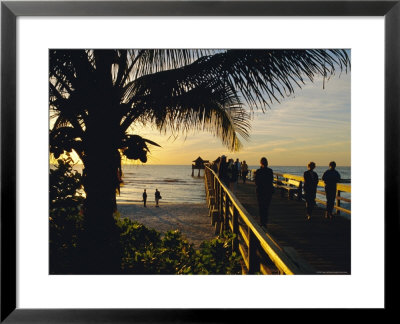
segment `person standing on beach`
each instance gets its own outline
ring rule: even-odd
[[[304,172],[304,188],[306,204],[306,219],[309,220],[311,219],[312,212],[315,205],[316,194],[318,182],[319,181],[317,173],[313,171],[315,167],[316,166],[314,162],[310,162],[308,165],[308,170]]]
[[[241,174],[243,182],[243,185],[246,181],[246,179],[248,172],[248,164],[247,166],[246,161],[243,161],[241,167]]]
[[[325,190],[327,202],[325,216],[325,218],[333,219],[333,214],[332,214],[336,197],[337,187],[337,183],[339,183],[341,179],[339,172],[335,170],[337,164],[333,161],[329,163],[329,169],[323,174],[322,179],[325,183]]]
[[[226,157],[225,155],[222,155],[219,163],[218,172],[218,176],[221,181],[228,187],[229,187],[229,183],[228,168],[227,164]]]
[[[143,196],[144,207],[146,207],[147,195],[146,190],[145,188],[142,196]]]
[[[261,226],[267,227],[269,212],[269,207],[272,199],[273,189],[273,173],[272,169],[268,168],[268,162],[266,158],[262,157],[260,161],[260,168],[256,171],[255,176],[256,193],[259,209],[259,214]]]
[[[159,192],[157,188],[155,192],[155,197],[156,207],[159,207],[159,201],[162,197],[161,198],[160,190]]]

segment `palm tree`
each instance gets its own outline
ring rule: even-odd
[[[346,71],[351,62],[345,50],[141,50],[50,50],[49,75],[49,103],[54,125],[50,131],[50,150],[56,157],[64,151],[76,151],[84,165],[84,188],[86,195],[84,214],[87,240],[83,243],[89,251],[85,257],[100,272],[99,265],[106,271],[113,271],[104,266],[108,255],[115,255],[112,237],[116,194],[119,188],[119,176],[121,165],[121,156],[146,162],[150,146],[157,144],[132,133],[132,125],[150,123],[162,132],[183,133],[193,129],[209,131],[220,138],[229,149],[236,150],[241,146],[240,138],[249,138],[250,114],[256,109],[265,110],[272,104],[291,94],[308,80],[312,82],[316,76],[330,77],[337,70]]]

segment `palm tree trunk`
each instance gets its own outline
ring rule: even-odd
[[[94,274],[104,274],[117,273],[120,269],[121,256],[119,242],[119,233],[113,216],[116,206],[115,202],[118,179],[117,173],[120,161],[120,156],[117,150],[113,146],[108,134],[102,130],[103,135],[98,133],[93,139],[89,141],[90,145],[85,153],[84,187],[86,194],[86,199],[84,209],[84,234],[81,242],[82,252],[82,264],[83,272]]]

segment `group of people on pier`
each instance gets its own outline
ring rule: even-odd
[[[246,161],[240,162],[238,157],[235,162],[233,158],[227,159],[226,155],[223,155],[215,160],[211,166],[213,170],[218,176],[223,183],[230,189],[234,192],[236,191],[238,181],[241,179],[244,184],[246,181],[247,175],[249,171]]]
[[[256,193],[259,210],[259,214],[261,226],[266,227],[268,220],[269,209],[274,191],[273,178],[273,173],[272,169],[268,167],[268,161],[266,157],[260,158],[260,168],[256,170],[254,179],[256,188]],[[221,181],[230,189],[235,193],[239,177],[241,177],[244,184],[249,171],[245,160],[241,164],[237,158],[235,163],[232,159],[227,160],[227,156],[221,155],[211,166],[213,170],[218,176]],[[325,184],[326,202],[325,218],[329,219],[333,219],[333,210],[336,197],[337,185],[340,181],[341,177],[339,173],[336,169],[336,163],[332,160],[329,164],[329,169],[324,172],[322,179]],[[307,167],[307,171],[304,172],[304,196],[306,203],[306,220],[311,220],[312,215],[316,202],[316,196],[319,179],[317,174],[314,170],[316,166],[315,162],[310,162]]]
[[[267,159],[264,156],[260,161],[260,167],[255,174],[255,181],[257,198],[259,209],[259,214],[261,226],[267,227],[269,208],[272,198],[273,190],[273,171],[269,168]],[[338,171],[336,169],[336,163],[332,160],[329,164],[329,169],[324,172],[322,179],[325,184],[325,191],[327,203],[325,213],[325,218],[329,219],[333,219],[333,210],[336,197],[337,185],[340,181],[341,177]],[[319,179],[317,174],[314,170],[316,166],[314,162],[310,162],[308,165],[308,170],[304,172],[304,189],[306,205],[306,220],[311,220],[312,213],[316,203],[316,196]]]
[[[325,191],[327,203],[326,204],[325,218],[333,219],[333,210],[336,197],[337,187],[337,183],[339,183],[341,179],[340,173],[336,169],[336,164],[333,160],[329,164],[329,169],[324,172],[322,179],[325,184]],[[306,204],[307,216],[306,215],[307,220],[310,220],[315,203],[317,187],[319,181],[318,176],[314,171],[316,165],[313,161],[308,164],[308,170],[304,174],[304,188]]]

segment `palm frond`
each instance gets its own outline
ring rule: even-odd
[[[241,94],[251,109],[264,109],[274,103],[294,93],[295,89],[304,85],[307,79],[313,83],[315,77],[333,75],[337,68],[341,71],[350,68],[350,61],[346,51],[342,50],[228,50],[214,55],[201,58],[189,66],[187,70],[198,71],[198,78],[219,78],[225,81],[232,90]]]
[[[122,129],[127,129],[131,123],[139,119],[143,122],[147,121],[155,125],[159,130],[164,132],[168,130],[175,134],[180,132],[185,133],[192,129],[209,131],[220,138],[232,149],[239,147],[236,133],[248,139],[249,120],[247,112],[243,107],[237,95],[218,78],[206,79],[197,79],[182,69],[165,71],[145,76],[127,85],[124,97],[124,104],[133,107],[122,125]],[[223,129],[227,129],[224,133]]]
[[[133,135],[125,134],[121,141],[119,148],[124,156],[129,159],[136,160],[140,159],[143,163],[147,162],[147,155],[150,151],[148,144],[153,146],[162,147],[155,142],[137,135]]]
[[[133,71],[130,80],[135,80],[143,76],[168,70],[180,68],[192,63],[203,56],[212,54],[216,51],[205,49],[144,49],[142,50],[130,50],[128,54],[129,61],[134,62],[131,70]]]
[[[299,89],[308,81],[313,82],[318,75],[327,80],[338,71],[347,71],[350,67],[350,60],[345,50],[327,49],[282,50],[233,50],[149,49],[133,50],[121,49],[119,50],[51,50],[49,74],[50,83],[49,102],[51,109],[59,115],[55,127],[65,126],[69,123],[75,128],[84,131],[89,124],[113,125],[113,134],[119,133],[115,128],[119,125],[123,133],[133,122],[138,121],[153,123],[161,131],[171,130],[175,134],[179,132],[186,133],[190,130],[207,130],[222,139],[231,149],[239,145],[238,136],[248,139],[250,126],[250,115],[256,108],[263,111],[272,104],[279,102]]]

